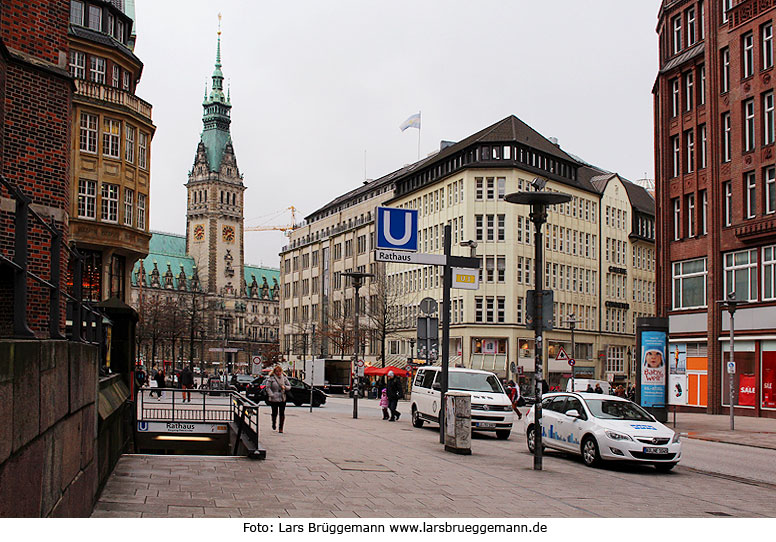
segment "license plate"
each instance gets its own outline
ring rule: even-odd
[[[666,448],[654,447],[644,447],[643,449],[643,453],[650,454],[668,454],[669,452],[670,451]]]
[[[494,428],[496,424],[492,423],[482,422],[478,422],[476,425],[481,428]]]

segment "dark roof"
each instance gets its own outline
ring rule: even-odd
[[[308,221],[314,216],[330,208],[335,207],[341,203],[351,200],[363,194],[367,194],[373,190],[378,189],[382,189],[386,184],[390,184],[398,177],[409,171],[416,169],[422,164],[430,158],[426,158],[418,162],[411,164],[377,179],[364,184],[330,201],[330,202],[319,208],[305,217]]]
[[[648,215],[655,216],[655,201],[652,195],[644,188],[628,180],[616,173],[604,172],[594,166],[587,166],[583,168],[580,168],[579,175],[585,174],[590,182],[599,193],[603,193],[609,181],[616,177],[622,181],[631,204],[637,210]]]
[[[681,65],[690,60],[696,57],[704,54],[704,42],[700,42],[699,44],[686,50],[676,57],[668,61],[659,71],[660,74],[666,73],[676,67]]]
[[[108,35],[85,27],[70,24],[69,29],[70,35],[84,39],[116,49],[123,54],[131,58],[142,68],[143,64],[141,60],[125,45]]]

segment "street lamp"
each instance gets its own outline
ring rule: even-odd
[[[373,277],[373,274],[355,271],[357,272],[346,272],[341,275],[352,278],[355,291],[354,331],[355,335],[354,342],[353,381],[352,391],[353,393],[353,418],[358,419],[358,408],[357,404],[358,398],[358,384],[357,365],[361,351],[361,343],[359,333],[359,324],[360,308],[359,291],[364,279],[368,277]]]
[[[571,372],[572,376],[571,381],[572,382],[571,391],[575,391],[575,366],[576,362],[575,345],[575,325],[581,321],[577,319],[574,313],[567,316],[566,323],[569,325],[571,333],[571,359],[574,360],[574,365],[571,366]]]
[[[734,356],[734,314],[738,305],[747,303],[744,301],[736,301],[736,291],[732,291],[727,294],[727,299],[723,300],[717,301],[723,309],[728,311],[730,320],[729,329],[729,340],[730,358],[727,371],[729,375],[729,410],[730,430],[734,432],[734,377],[736,372]]]
[[[535,227],[535,267],[534,276],[535,280],[534,297],[535,360],[535,390],[534,423],[534,470],[542,470],[542,435],[541,422],[542,410],[541,406],[543,373],[543,346],[542,337],[544,328],[543,315],[543,245],[542,226],[547,220],[547,206],[565,203],[571,200],[571,195],[560,193],[541,192],[547,181],[541,178],[535,178],[531,183],[537,191],[530,192],[519,192],[506,195],[505,200],[512,204],[531,205],[530,219]]]

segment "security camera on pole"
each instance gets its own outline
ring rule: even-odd
[[[530,218],[535,227],[535,234],[534,238],[535,246],[535,289],[527,292],[527,306],[533,308],[533,313],[527,311],[528,327],[535,329],[535,372],[534,377],[535,383],[534,428],[534,470],[542,470],[542,436],[541,421],[542,411],[543,353],[543,329],[552,329],[553,291],[543,289],[543,243],[542,226],[547,220],[547,206],[565,203],[571,200],[571,195],[554,192],[542,192],[547,180],[536,177],[531,183],[536,191],[511,193],[505,196],[505,200],[510,203],[526,205],[531,205]]]

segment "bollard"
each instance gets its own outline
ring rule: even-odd
[[[467,455],[471,455],[471,395],[463,392],[452,391],[445,394],[445,450],[456,454]]]

